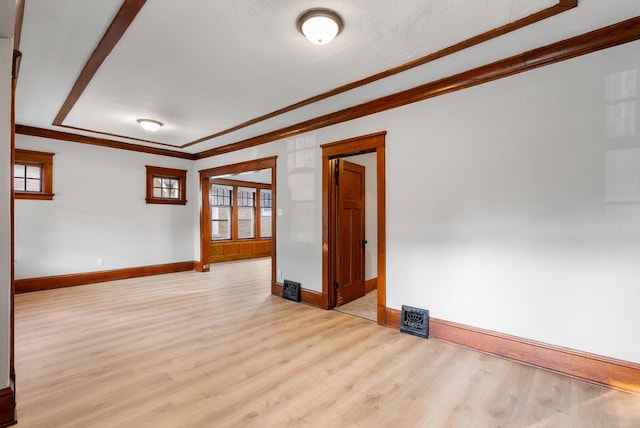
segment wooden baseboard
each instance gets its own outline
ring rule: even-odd
[[[6,387],[8,388],[0,389],[0,428],[8,427],[17,423],[15,416],[15,397],[14,390],[10,387]]]
[[[194,264],[194,270],[196,270],[198,272],[209,272],[210,270],[210,264],[201,262],[202,261],[195,261]]]
[[[377,278],[371,278],[373,279],[366,280],[365,283],[365,293],[368,293],[372,291],[377,289]]]
[[[324,302],[328,300],[323,296],[323,294],[318,292],[301,288],[301,302],[309,305],[323,309],[326,309]],[[276,282],[272,284],[271,292],[274,295],[282,297],[283,284],[282,284]]]
[[[21,279],[15,280],[15,289],[16,293],[21,293],[66,287],[132,278],[186,271],[193,270],[197,262],[191,261],[180,262],[120,269],[92,272],[33,278]]]
[[[557,346],[447,321],[430,318],[429,327],[430,338],[438,339],[534,366],[627,392],[640,393],[640,364],[615,359]],[[393,309],[386,308],[386,325],[393,328],[400,328],[401,311]]]
[[[385,326],[396,329],[400,329],[401,317],[401,312],[402,311],[390,308],[385,308]]]

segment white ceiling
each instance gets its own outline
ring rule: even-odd
[[[155,147],[167,147],[135,140],[140,139],[179,146],[226,129],[297,102],[423,56],[556,4],[558,0],[497,0],[467,1],[433,0],[355,0],[345,1],[313,0],[236,0],[232,2],[204,0],[148,0],[125,34],[105,60],[62,124],[131,138],[107,138]],[[73,84],[122,4],[122,0],[26,0],[20,49],[23,55],[16,97],[16,123],[69,132],[69,129],[51,125]],[[228,144],[428,82],[578,34],[640,15],[640,0],[581,0],[579,7],[459,53],[207,141],[182,149],[193,153]],[[330,7],[343,16],[344,31],[329,45],[317,46],[307,42],[295,27],[296,17],[311,7]],[[136,118],[150,117],[166,124],[158,133],[150,134],[138,127]],[[97,133],[71,131],[87,135],[106,137]]]
[[[218,178],[233,180],[238,181],[243,181],[255,183],[271,184],[271,169],[260,169],[262,170],[250,171],[244,172],[211,177],[212,180]]]

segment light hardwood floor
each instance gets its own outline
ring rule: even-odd
[[[188,272],[16,295],[16,358],[19,427],[483,427],[640,427],[640,397],[604,388],[434,340],[424,340],[351,316],[298,304],[270,295],[270,259],[212,265],[211,273]]]

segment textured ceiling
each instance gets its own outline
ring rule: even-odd
[[[64,126],[110,134],[108,138],[149,146],[162,146],[144,140],[178,147],[319,94],[400,65],[557,4],[557,0],[485,0],[479,1],[403,0],[401,4],[385,0],[308,1],[237,0],[233,2],[202,0],[148,0],[87,86],[62,122]],[[123,0],[26,0],[20,49],[23,54],[16,103],[16,122],[20,124],[69,131],[52,123],[80,73],[121,6]],[[182,149],[191,153],[224,145],[412,87],[640,14],[640,0],[582,0],[577,8],[464,51],[209,140]],[[295,27],[296,18],[308,8],[326,6],[340,12],[345,22],[344,31],[329,45],[317,46],[307,42]],[[166,123],[160,131],[151,135],[137,127],[136,118],[149,117]],[[98,133],[74,130],[80,134],[105,137]]]

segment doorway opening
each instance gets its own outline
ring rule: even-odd
[[[208,271],[211,263],[262,257],[271,257],[271,284],[275,283],[276,249],[276,229],[273,215],[276,211],[276,157],[270,157],[235,164],[212,168],[200,171],[201,206],[200,213],[200,259],[195,269],[204,272]]]
[[[373,321],[377,321],[377,176],[377,157],[375,152],[334,159],[338,175],[338,188],[336,204],[337,208],[337,237],[338,243],[336,257],[337,281],[341,285],[337,290],[337,301],[334,310]],[[359,230],[349,230],[359,225]]]
[[[331,309],[350,300],[355,295],[363,295],[369,282],[368,288],[377,287],[376,318],[378,325],[386,325],[386,301],[385,260],[386,251],[385,204],[385,132],[381,132],[322,145],[323,201],[323,294],[326,308]],[[374,234],[377,241],[376,248],[371,251],[375,260],[375,277],[366,281],[364,269],[365,251],[368,239],[364,236],[363,214],[359,208],[362,204],[355,195],[361,193],[358,175],[350,165],[349,156],[375,153],[375,168],[376,200],[375,217],[376,231],[366,231],[367,236]],[[346,180],[344,169],[345,165],[348,170]],[[346,183],[346,190],[341,186]]]

